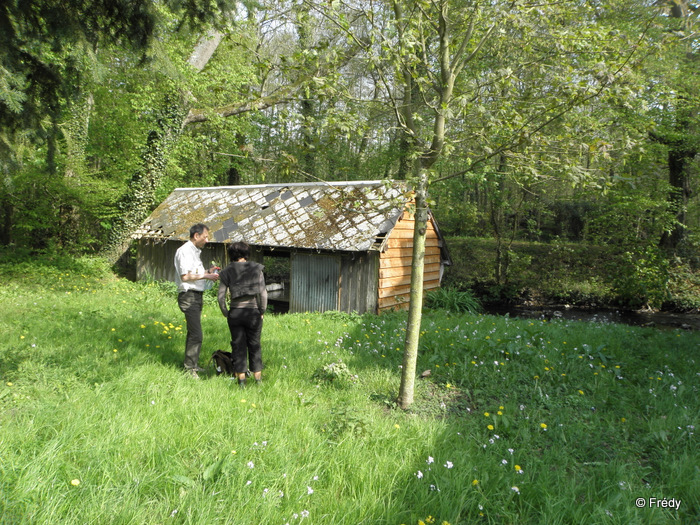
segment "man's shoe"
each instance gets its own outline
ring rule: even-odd
[[[199,379],[199,376],[197,372],[197,369],[186,369],[185,373],[190,377],[194,379]]]

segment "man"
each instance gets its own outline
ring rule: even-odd
[[[198,378],[198,373],[204,370],[198,366],[198,361],[203,339],[201,324],[201,317],[203,302],[203,292],[212,286],[212,282],[219,280],[219,275],[215,273],[216,267],[212,267],[206,272],[201,259],[201,252],[209,239],[209,230],[206,225],[199,223],[190,227],[190,240],[180,247],[176,252],[174,260],[178,290],[178,306],[185,315],[187,328],[184,368],[193,378]]]

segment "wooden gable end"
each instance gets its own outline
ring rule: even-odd
[[[411,274],[412,267],[413,233],[415,221],[412,214],[404,212],[389,235],[386,242],[386,249],[380,254],[379,266],[378,311],[394,309],[407,309],[409,301]],[[441,261],[440,241],[432,221],[429,220],[427,226],[424,277],[424,291],[435,289],[440,287]]]

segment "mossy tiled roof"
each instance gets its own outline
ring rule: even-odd
[[[132,235],[134,239],[173,240],[188,240],[190,226],[196,223],[205,223],[210,229],[210,242],[227,242],[244,241],[251,245],[269,247],[348,251],[380,250],[384,240],[402,214],[405,204],[413,198],[403,182],[391,181],[342,182],[304,183],[176,189],[161,203]]]

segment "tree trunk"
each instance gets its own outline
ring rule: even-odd
[[[672,190],[669,196],[669,201],[671,209],[675,215],[676,222],[672,230],[663,233],[659,243],[662,248],[670,253],[675,252],[685,236],[686,228],[686,208],[688,200],[692,192],[690,186],[690,173],[689,166],[693,159],[698,154],[697,148],[692,146],[692,139],[675,138],[671,140],[658,140],[669,147],[668,158],[669,180]],[[677,94],[679,107],[676,111],[675,136],[692,136],[692,129],[691,122],[697,109],[680,109],[684,106],[679,102],[687,102],[683,93]],[[688,0],[666,0],[671,8],[671,17],[680,20],[684,29],[689,30],[689,16],[691,12]],[[686,53],[686,63],[697,59],[693,49],[689,47]]]
[[[426,201],[427,196],[428,172],[422,169],[418,179],[418,186],[415,192],[415,207],[410,298],[408,317],[404,350],[400,389],[397,403],[403,409],[407,409],[414,401],[414,394],[416,374],[416,367],[422,315],[425,247],[428,213]]]
[[[64,128],[64,135],[66,143],[66,165],[64,175],[64,181],[67,187],[79,186],[81,177],[85,169],[86,155],[86,150],[88,139],[89,124],[94,104],[94,99],[91,93],[79,96],[72,109],[72,117]],[[71,200],[66,199],[59,206],[59,228],[57,234],[59,246],[65,246],[75,242],[80,242],[81,218],[80,206]]]
[[[686,209],[688,200],[691,194],[689,165],[697,153],[693,150],[676,147],[672,147],[668,154],[669,182],[672,188],[669,198],[671,208],[675,215],[676,222],[672,230],[664,232],[660,241],[660,246],[668,252],[674,252],[685,237],[686,223]]]
[[[2,217],[2,222],[0,228],[0,245],[8,245],[13,241],[12,234],[13,215],[14,209],[9,199],[3,193],[0,197],[0,214]]]

